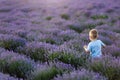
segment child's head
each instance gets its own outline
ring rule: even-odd
[[[90,40],[94,40],[98,38],[98,31],[95,29],[91,29],[93,30],[90,30],[89,34],[89,38]]]

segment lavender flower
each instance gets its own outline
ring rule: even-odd
[[[47,57],[48,53],[57,47],[58,46],[47,44],[48,43],[36,42],[30,42],[32,43],[28,43],[23,47],[19,47],[17,51],[20,53],[24,54],[30,57],[36,61],[40,61],[44,62],[47,61]]]
[[[88,69],[93,70],[93,71],[98,72],[105,76],[110,80],[119,80],[120,76],[119,78],[120,72],[120,62],[119,57],[117,58],[113,57],[109,55],[105,55],[107,56],[103,56],[102,58],[98,59],[94,59],[90,62],[87,64]]]
[[[8,74],[6,74],[0,73],[0,80],[20,80],[17,78],[12,77]],[[24,79],[19,79],[22,80]]]
[[[25,45],[26,41],[27,40],[17,37],[16,37],[12,35],[0,35],[0,39],[1,43],[0,41],[0,46],[6,49],[15,51],[17,48],[17,47],[21,47],[19,46],[23,47]]]
[[[120,58],[119,60],[120,52],[120,15],[119,17],[120,11],[120,1],[118,0],[58,0],[60,1],[54,0],[0,0],[0,73],[0,79],[2,80],[7,79],[14,80],[15,76],[15,80],[19,78],[23,78],[27,80],[49,80],[54,78],[56,80],[77,80],[76,78],[80,79],[97,80],[107,80],[107,78],[110,80],[119,80],[120,70],[119,66]],[[89,54],[85,54],[83,49],[83,45],[87,45],[89,41],[89,35],[88,37],[89,30],[95,28],[99,31],[99,39],[103,41],[107,45],[103,52],[106,55],[102,57],[104,58],[94,60],[90,62],[88,58]],[[85,67],[86,69],[79,70],[77,69]],[[11,75],[6,77],[6,74]],[[88,71],[92,69],[94,71]],[[58,78],[56,78],[59,74]]]
[[[26,78],[31,72],[34,68],[34,64],[35,64],[32,60],[22,55],[17,54],[17,53],[6,51],[5,51],[1,53],[0,56],[0,65],[1,63],[0,68],[1,72],[8,73],[13,76],[15,76],[15,75],[20,78]]]
[[[112,46],[108,46],[103,50],[104,54],[106,54],[111,55],[115,57],[119,57],[120,55],[120,48],[114,45],[110,45]]]
[[[84,70],[86,69],[82,69],[80,70],[76,70],[72,72],[64,74],[62,76],[58,75],[55,79],[54,77],[54,80],[106,80],[108,79],[104,77],[97,73],[90,71]]]

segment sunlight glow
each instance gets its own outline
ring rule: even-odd
[[[58,3],[60,1],[56,0],[46,0],[47,3]]]

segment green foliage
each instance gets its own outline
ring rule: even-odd
[[[70,41],[68,40],[73,39],[69,36],[65,35],[64,34],[63,41]]]
[[[8,73],[12,76],[15,76],[19,78],[24,78],[25,80],[30,73],[31,75],[31,71],[33,71],[33,67],[31,63],[26,62],[22,60],[20,60],[9,62],[5,59],[0,59],[0,72],[7,73]]]
[[[102,21],[101,21],[96,24],[99,26],[104,25],[106,23]]]
[[[62,14],[60,15],[62,19],[69,20],[70,18],[71,17],[67,14]]]
[[[58,52],[54,53],[50,55],[49,54],[49,59],[52,60],[58,60],[68,64],[70,64],[74,66],[76,69],[78,66],[82,66],[86,63],[88,56],[86,55],[82,55],[84,54],[80,55],[78,56],[80,57],[73,55],[75,54],[65,53],[58,53],[60,52],[56,53]]]
[[[76,32],[80,33],[84,30],[85,30],[86,27],[84,27],[73,25],[68,25],[69,28],[76,31]]]
[[[51,20],[52,18],[53,17],[50,16],[46,17],[46,20]]]
[[[56,76],[57,74],[61,74],[63,72],[61,70],[55,67],[50,67],[52,68],[49,68],[45,70],[38,72],[38,74],[34,76],[35,77],[31,80],[50,80]]]
[[[112,19],[111,22],[111,23],[115,24],[114,23],[118,21],[116,19]]]
[[[113,51],[115,52],[110,54],[115,57],[120,57],[120,49],[119,51],[117,50],[115,51]]]
[[[85,23],[81,25],[76,25],[78,26],[74,25],[68,25],[69,28],[76,31],[76,32],[80,33],[86,29],[92,29],[96,27],[97,25],[101,25],[101,23],[99,24],[90,23],[86,23],[85,25]]]
[[[102,73],[101,74],[105,76],[110,80],[119,80],[120,79],[119,74],[120,76],[120,65],[116,65],[119,64],[114,60],[110,58],[109,59],[108,58],[104,59],[99,59],[101,60],[97,59],[99,60],[95,59],[94,60],[93,62],[89,62],[88,65],[87,63],[88,69],[95,71],[94,72]],[[113,61],[112,62],[112,60],[113,60]]]
[[[8,50],[12,50],[14,51],[18,48],[16,47],[21,47],[19,46],[23,47],[25,44],[25,40],[21,39],[10,39],[6,40],[1,40],[0,43],[0,47],[2,47]]]
[[[109,17],[108,16],[104,14],[105,15],[94,15],[90,17],[95,20],[100,19],[108,19]]]
[[[39,61],[37,60],[44,62],[46,61],[46,55],[45,57],[46,50],[45,49],[41,47],[42,48],[35,48],[23,47],[19,47],[18,49],[17,47],[17,52],[22,53],[20,54],[24,54],[28,56],[36,61]]]
[[[7,62],[5,60],[1,60],[0,58],[0,72],[6,72]]]
[[[47,39],[42,39],[41,41],[52,44],[56,44],[56,41],[51,38],[45,38]]]
[[[39,49],[35,49],[34,51],[30,50],[29,53],[31,58],[37,61],[38,60],[45,62],[46,61],[45,54],[45,50],[41,48]]]
[[[31,72],[33,69],[32,65],[28,63],[24,62],[26,61],[19,60],[18,61],[14,61],[9,64],[8,69],[8,73],[13,76],[15,75],[19,78],[27,78],[27,77]]]
[[[37,21],[33,21],[30,23],[35,24],[41,24],[41,22]]]
[[[106,77],[102,76],[99,74],[92,71],[91,71],[84,69],[80,68],[82,69],[71,71],[70,73],[66,73],[61,76],[58,75],[58,76],[53,79],[54,80],[108,80]]]
[[[87,24],[82,25],[89,29],[92,29],[96,27],[97,25],[98,24],[89,23]]]

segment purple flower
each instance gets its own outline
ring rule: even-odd
[[[119,80],[120,76],[119,78],[120,72],[120,57],[116,58],[111,56],[112,55],[107,55],[103,56],[103,57],[98,59],[94,59],[90,62],[88,62],[87,67],[87,68],[96,72],[100,73],[105,76],[110,80],[115,80],[113,79],[118,80]]]
[[[12,77],[8,74],[6,74],[0,73],[0,80],[20,80],[17,78]],[[24,79],[19,79],[22,80]]]
[[[92,71],[84,70],[86,69],[82,69],[80,70],[76,70],[72,72],[63,74],[62,76],[59,75],[53,79],[56,80],[82,80],[84,79],[87,80],[85,79],[90,80],[106,80],[108,79],[104,77],[99,74]]]

